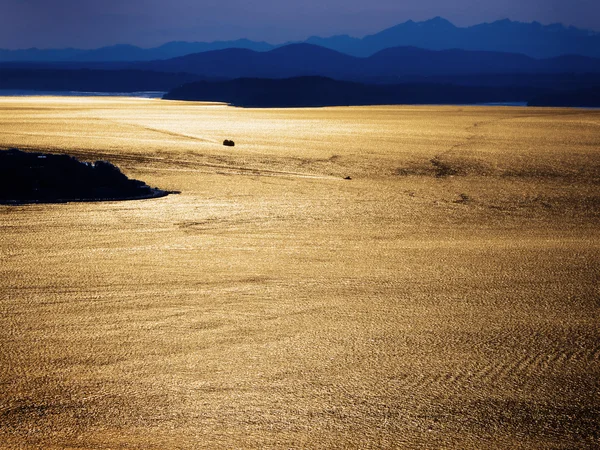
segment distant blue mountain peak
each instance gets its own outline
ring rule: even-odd
[[[419,22],[420,25],[424,25],[437,27],[452,28],[456,28],[456,26],[452,23],[446,19],[443,18],[439,16],[437,16],[433,18],[422,22]]]

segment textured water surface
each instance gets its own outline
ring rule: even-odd
[[[505,107],[382,107],[258,110],[144,99],[27,97],[0,99],[0,146],[68,153],[84,160],[108,159],[131,177],[182,194],[154,200],[0,207],[0,448],[457,448],[597,448],[600,444],[600,247],[598,222],[600,214],[600,111]],[[234,139],[236,147],[223,147],[223,139]]]

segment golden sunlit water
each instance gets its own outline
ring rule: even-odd
[[[0,146],[71,154],[83,160],[109,159],[129,176],[182,194],[142,201],[0,206],[0,448],[152,449],[251,448],[579,449],[600,447],[600,188],[600,110],[411,106],[298,109],[240,109],[222,105],[121,98],[0,97]],[[235,147],[222,146],[223,139],[234,139]]]

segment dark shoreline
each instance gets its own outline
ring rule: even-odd
[[[153,189],[153,194],[130,197],[104,198],[58,199],[60,198],[49,200],[6,200],[4,199],[0,200],[0,206],[23,206],[47,204],[87,203],[98,202],[130,201],[162,198],[174,194],[180,194],[180,191],[166,191],[158,189]]]
[[[129,178],[121,172],[119,168],[106,161],[82,162],[71,156],[62,154],[29,153],[16,149],[11,149],[0,152],[0,204],[16,206],[34,204],[55,204],[75,202],[96,202],[141,200],[159,198],[180,192],[168,191],[149,186],[144,182]]]

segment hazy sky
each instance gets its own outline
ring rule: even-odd
[[[167,0],[0,0],[0,48],[55,47],[91,48],[118,43],[128,43],[144,46],[154,46],[171,40],[208,41],[226,39],[248,38],[276,43],[307,38],[312,35],[329,36],[335,34],[366,35],[408,20],[425,20],[439,15],[460,26],[506,18],[528,22],[536,20],[544,24],[559,22],[600,31],[600,0],[340,0]]]

